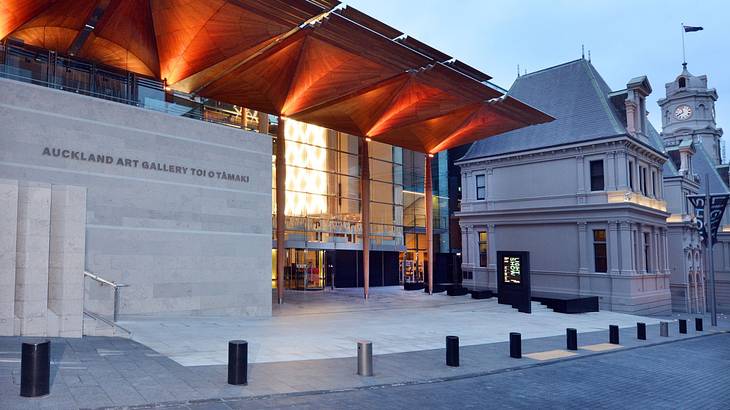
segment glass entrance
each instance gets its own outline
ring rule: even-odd
[[[321,250],[293,249],[286,249],[286,264],[284,270],[285,289],[304,290],[323,290],[328,269],[325,262],[325,251]]]
[[[426,239],[425,234],[407,233],[405,235],[407,251],[400,253],[400,261],[401,283],[423,283],[425,276],[424,272],[427,262]]]

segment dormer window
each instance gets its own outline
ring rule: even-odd
[[[686,79],[684,77],[680,77],[678,81],[678,84],[679,88],[685,88],[686,86]]]

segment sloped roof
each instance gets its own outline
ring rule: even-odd
[[[701,181],[699,190],[701,194],[705,194],[705,176],[709,174],[710,190],[712,194],[725,193],[730,193],[730,191],[717,171],[710,155],[701,143],[696,143],[694,146],[696,150],[695,154],[692,157],[692,166],[695,174],[699,175]]]
[[[609,97],[612,91],[590,62],[584,59],[579,59],[518,77],[507,94],[518,99],[556,118],[553,122],[528,127],[484,139],[475,143],[460,161],[588,141],[620,135],[628,135],[625,125],[624,114],[620,113]],[[659,152],[664,152],[663,145],[655,130],[650,126],[649,134],[654,134],[656,138],[649,137],[649,145]]]

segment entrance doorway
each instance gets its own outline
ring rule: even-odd
[[[428,259],[426,235],[418,233],[405,233],[407,251],[400,253],[400,262],[401,284],[410,283],[423,283],[425,278],[425,270]]]
[[[326,263],[325,251],[321,250],[299,249],[286,249],[286,264],[284,270],[284,279],[285,289],[304,290],[323,290],[325,285],[325,281],[329,268]]]

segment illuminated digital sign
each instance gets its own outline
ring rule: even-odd
[[[503,256],[503,279],[505,283],[520,284],[522,280],[521,259],[519,256]]]
[[[497,251],[497,271],[499,272],[497,285],[498,291],[498,302],[502,304],[508,304],[522,312],[531,313],[530,265],[529,258],[529,252],[523,251]]]

